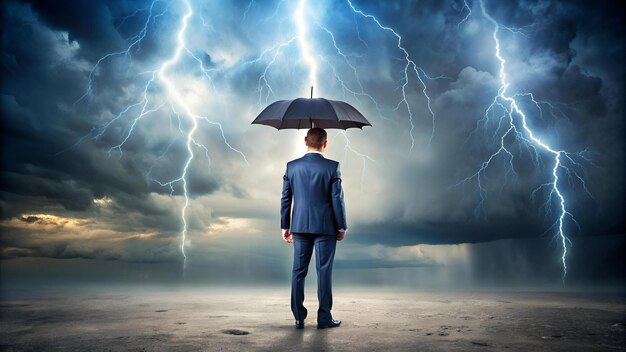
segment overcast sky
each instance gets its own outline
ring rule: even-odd
[[[179,57],[177,36],[187,10],[184,1],[5,1],[2,5],[2,152],[1,191],[2,267],[14,275],[52,264],[63,274],[69,265],[48,258],[87,260],[84,272],[108,266],[113,278],[119,266],[176,276],[182,261],[181,247],[183,182],[166,183],[180,178],[189,156],[187,137],[195,119],[198,125],[191,148],[194,154],[186,173],[189,204],[186,213],[188,270],[207,282],[268,282],[284,280],[289,275],[291,248],[279,238],[279,199],[286,162],[304,154],[303,131],[281,131],[249,123],[272,101],[308,96],[312,64],[317,68],[315,95],[351,103],[367,117],[374,127],[344,132],[330,130],[327,157],[341,162],[349,231],[337,254],[337,267],[351,283],[384,283],[385,272],[392,272],[396,283],[426,282],[442,286],[463,279],[492,284],[516,278],[516,284],[561,282],[563,249],[555,224],[560,213],[558,198],[542,185],[553,181],[554,155],[531,143],[518,114],[512,115],[517,133],[505,134],[510,125],[504,100],[495,100],[501,85],[492,18],[500,24],[498,35],[508,85],[506,94],[516,100],[535,136],[555,150],[563,150],[558,186],[566,201],[565,231],[569,282],[623,282],[624,226],[624,15],[618,2],[485,1],[484,14],[478,1],[355,1],[310,1],[302,12],[304,32],[297,29],[298,1],[193,1]],[[503,142],[505,146],[482,173],[476,174]],[[164,71],[170,87],[158,72],[173,57],[178,59]],[[307,45],[312,55],[305,57],[301,41]]]

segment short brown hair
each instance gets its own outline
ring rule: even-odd
[[[324,143],[327,139],[327,133],[324,129],[315,127],[317,128],[312,128],[308,130],[307,135],[305,138],[305,142],[307,146],[316,149],[321,149]]]

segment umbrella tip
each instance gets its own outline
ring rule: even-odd
[[[311,86],[311,90],[310,97],[312,100],[313,96],[313,86]]]

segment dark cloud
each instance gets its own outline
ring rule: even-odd
[[[148,88],[150,114],[141,119],[122,149],[111,148],[124,141],[132,119],[141,111],[142,94],[149,75],[176,47],[174,32],[183,10],[177,2],[155,1],[145,37],[126,54],[104,60],[93,73],[92,92],[77,102],[89,85],[90,70],[105,53],[123,51],[146,23],[151,3],[143,1],[6,1],[2,3],[2,81],[1,89],[2,157],[0,208],[3,228],[3,256],[39,256],[156,262],[177,260],[183,183],[165,184],[180,177],[191,147],[196,156],[187,171],[191,207],[187,213],[191,240],[204,243],[213,226],[228,234],[242,232],[262,240],[277,222],[278,193],[285,162],[293,156],[295,132],[279,132],[248,124],[267,102],[304,95],[301,84],[307,74],[295,42],[277,54],[271,48],[292,38],[293,24],[287,14],[294,4],[254,2],[244,19],[241,12],[249,3],[198,4],[190,25],[195,31],[187,37],[192,56],[186,55],[174,69],[184,98],[193,101],[196,112],[212,121],[198,126],[196,143],[188,146],[183,139],[192,124],[176,104],[169,104],[166,87],[156,84]],[[506,174],[507,157],[499,157],[484,175],[484,194],[477,192],[476,178],[457,186],[499,147],[497,131],[502,111],[492,111],[488,121],[480,122],[499,88],[491,24],[482,17],[478,2],[469,2],[472,12],[468,19],[462,1],[395,2],[353,2],[357,8],[371,14],[403,36],[402,43],[421,70],[436,118],[434,136],[429,146],[432,123],[419,80],[411,73],[406,91],[413,116],[415,145],[412,151],[407,114],[399,89],[405,64],[394,34],[379,28],[371,19],[356,15],[342,2],[315,3],[327,11],[314,19],[335,34],[335,42],[321,27],[311,24],[311,43],[319,52],[319,92],[350,102],[366,113],[375,127],[362,131],[348,131],[349,147],[372,156],[373,162],[350,152],[344,136],[333,133],[329,156],[342,161],[351,234],[358,245],[409,246],[419,244],[454,244],[530,238],[553,233],[554,214],[542,208],[547,192],[531,199],[531,192],[551,176],[551,155],[542,154],[540,168],[533,165],[534,152],[513,139],[506,141],[514,152],[513,173]],[[618,2],[556,2],[540,0],[519,2],[487,1],[486,7],[493,18],[509,28],[500,30],[511,94],[531,92],[544,110],[540,113],[528,95],[517,98],[541,138],[572,153],[586,150],[581,173],[592,196],[588,196],[575,175],[563,174],[561,186],[580,228],[568,221],[568,231],[575,239],[624,233],[624,66],[624,15]],[[95,233],[105,228],[125,238],[117,245],[106,242],[91,246],[75,237],[43,244],[19,240],[29,232],[20,225],[48,226],[39,214],[96,221],[99,226],[84,228]],[[426,263],[382,258],[341,262],[346,268],[419,267]],[[220,242],[213,265],[224,268],[236,250]],[[242,256],[254,263],[255,247]],[[491,265],[476,258],[473,263],[478,269]],[[198,59],[211,77],[194,68]],[[266,248],[263,258],[271,258],[275,250]],[[273,263],[268,265],[275,277],[281,276]],[[356,93],[362,89],[379,103]],[[246,153],[248,163],[231,147]],[[335,43],[350,63],[336,52]],[[132,104],[128,113],[114,118]],[[518,256],[534,258],[529,251]],[[507,258],[491,257],[499,263]]]
[[[155,1],[152,7],[150,2],[140,1],[96,1],[66,0],[54,2],[34,0],[20,1],[31,8],[38,19],[49,28],[67,32],[69,41],[81,43],[80,53],[92,60],[99,58],[102,52],[115,52],[123,45],[126,38],[131,38],[134,32],[146,25],[145,15],[151,11],[155,14],[163,13],[168,7],[169,1]],[[150,31],[142,44],[150,53],[150,47],[154,46]],[[154,27],[158,23],[150,22],[147,26]],[[137,51],[138,56],[141,57],[141,53]],[[156,17],[155,22],[160,19]]]
[[[424,7],[411,12],[401,7],[376,7],[369,10],[384,19],[394,13],[398,16],[413,16],[411,21],[397,21],[400,31],[422,39],[421,34],[429,30],[434,35],[418,41],[407,41],[412,53],[426,56],[419,64],[443,63],[429,68],[430,72],[458,72],[457,78],[434,85],[440,91],[436,93],[437,133],[433,145],[438,162],[423,170],[414,163],[405,163],[395,175],[402,175],[392,183],[400,192],[389,189],[389,194],[399,198],[405,206],[396,204],[382,222],[355,224],[368,241],[397,244],[478,242],[504,238],[536,236],[547,230],[551,235],[552,214],[545,216],[539,200],[530,198],[530,191],[545,181],[549,174],[531,166],[532,154],[524,151],[515,157],[514,168],[519,177],[506,179],[503,171],[507,165],[505,158],[498,158],[485,177],[487,196],[482,210],[476,212],[475,205],[479,203],[475,179],[462,187],[448,188],[463,178],[473,174],[499,145],[499,140],[491,139],[494,129],[479,130],[469,138],[496,92],[497,82],[490,72],[497,72],[493,59],[492,26],[483,22],[481,30],[470,31],[482,18],[476,3],[466,24],[456,27],[463,15],[446,11],[447,21],[436,21],[437,15],[420,14]],[[541,137],[568,151],[590,150],[595,167],[583,161],[593,198],[586,196],[580,184],[562,184],[581,226],[570,225],[569,231],[575,235],[590,235],[624,233],[624,224],[619,213],[624,211],[624,189],[623,185],[624,147],[622,135],[605,130],[605,122],[623,132],[621,97],[606,94],[606,86],[623,86],[623,76],[602,78],[585,72],[573,59],[578,55],[585,55],[586,48],[572,49],[577,38],[590,36],[588,23],[607,17],[622,17],[615,4],[606,4],[600,8],[586,4],[536,2],[506,3],[489,2],[487,8],[494,18],[507,26],[527,28],[524,35],[501,30],[502,43],[516,43],[502,47],[509,66],[508,79],[514,82],[513,92],[533,92],[537,100],[555,102],[555,108],[545,108],[542,117],[529,99],[520,98],[534,129],[541,131]],[[604,38],[606,47],[624,54],[623,41],[613,36]],[[431,204],[424,216],[406,218],[421,203]],[[460,46],[467,37],[475,40],[470,50]],[[418,129],[429,129],[428,119],[417,122]],[[438,56],[428,56],[431,47],[437,47]],[[544,154],[542,161],[547,164],[551,163],[549,156]],[[434,37],[440,41],[431,45],[425,44]],[[608,106],[620,106],[619,111],[609,111]],[[615,192],[610,192],[603,186],[609,183]],[[495,123],[488,127],[495,128],[499,119],[495,115]],[[448,54],[452,59],[443,58],[442,53]],[[511,145],[516,150],[521,146]]]

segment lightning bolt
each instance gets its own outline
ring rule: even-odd
[[[321,55],[317,56],[331,68],[334,77],[341,86],[345,99],[347,99],[346,93],[351,94],[357,101],[361,102],[359,98],[365,97],[373,103],[378,113],[378,116],[388,121],[394,121],[386,117],[385,117],[378,103],[371,94],[366,93],[357,70],[355,66],[350,62],[349,57],[354,55],[345,53],[340,48],[332,31],[331,31],[326,27],[319,23],[316,23],[318,27],[327,33],[330,38],[337,55],[341,56],[346,65],[350,68],[353,73],[359,89],[358,91],[350,88],[348,86],[340,76],[337,71],[336,67],[325,57]],[[343,136],[347,138],[345,134]]]
[[[498,140],[498,148],[483,162],[475,173],[460,181],[455,186],[463,185],[472,180],[476,181],[480,200],[476,210],[482,210],[487,191],[484,182],[485,172],[497,158],[502,157],[506,160],[504,187],[509,177],[517,177],[514,167],[514,154],[511,150],[511,145],[507,143],[507,139],[513,139],[533,153],[533,160],[538,167],[543,166],[541,160],[542,154],[550,156],[553,163],[549,171],[551,177],[549,181],[542,184],[531,192],[531,200],[543,189],[547,192],[546,202],[541,207],[545,209],[546,215],[551,215],[554,207],[557,214],[556,219],[546,232],[555,229],[554,239],[558,240],[562,249],[561,260],[563,271],[562,280],[564,281],[567,274],[567,265],[568,245],[572,245],[567,235],[566,226],[568,222],[578,226],[574,217],[568,209],[568,202],[562,190],[563,182],[563,172],[571,183],[576,179],[580,183],[587,194],[591,196],[584,181],[584,169],[581,163],[590,161],[587,157],[587,149],[581,152],[573,153],[556,148],[538,136],[528,124],[528,115],[520,106],[519,100],[523,98],[529,99],[539,111],[539,117],[543,119],[543,111],[540,105],[548,105],[552,111],[563,112],[554,105],[546,102],[537,101],[531,93],[523,93],[511,95],[508,91],[510,84],[507,77],[506,66],[507,62],[502,52],[499,34],[502,28],[513,33],[524,34],[525,29],[517,29],[504,26],[500,24],[487,12],[483,0],[478,0],[482,16],[493,25],[492,37],[495,45],[494,55],[499,63],[498,79],[500,84],[497,94],[487,108],[483,117],[477,124],[477,128],[482,124],[486,126],[491,116],[495,114],[499,116],[497,126],[492,137]],[[465,22],[473,12],[465,0],[464,5],[468,12],[459,25]],[[501,110],[500,115],[494,112]]]
[[[295,9],[292,14],[292,20],[296,28],[296,33],[290,38],[263,51],[259,57],[245,63],[250,64],[259,62],[263,56],[273,53],[259,78],[258,87],[260,106],[268,103],[270,96],[274,96],[274,90],[268,80],[268,73],[276,62],[282,51],[292,43],[297,42],[302,61],[308,67],[308,84],[304,87],[315,86],[318,93],[317,75],[320,68],[318,64],[322,63],[330,69],[334,78],[341,88],[345,98],[347,94],[352,96],[360,103],[362,98],[372,102],[376,109],[379,117],[390,122],[396,122],[386,117],[380,105],[373,96],[365,91],[357,69],[350,61],[351,57],[359,55],[346,53],[337,42],[334,34],[330,29],[319,22],[308,8],[306,0],[299,0]],[[355,17],[355,27],[358,39],[369,49],[368,44],[361,36],[356,18],[360,17],[372,22],[380,29],[393,35],[396,40],[396,46],[403,56],[404,66],[402,72],[402,78],[397,90],[401,91],[401,96],[392,111],[397,111],[403,107],[407,110],[407,118],[410,126],[409,135],[411,143],[410,150],[414,149],[415,143],[414,132],[415,128],[413,111],[415,108],[408,99],[408,90],[412,79],[416,79],[419,84],[422,93],[426,101],[426,106],[431,118],[432,128],[428,143],[429,147],[435,135],[435,114],[431,106],[431,100],[426,83],[428,81],[448,78],[441,76],[433,77],[427,74],[413,59],[403,44],[403,39],[398,32],[390,27],[384,25],[374,16],[356,8],[351,0],[347,0],[346,4]],[[315,26],[328,37],[330,46],[338,57],[346,64],[353,76],[357,87],[352,89],[341,74],[345,73],[337,69],[330,59],[312,46],[310,35]],[[271,16],[263,20],[264,21],[275,17],[279,8],[285,2],[280,0]],[[314,20],[307,20],[310,16]]]
[[[283,49],[287,47],[297,40],[297,37],[293,37],[286,41],[287,42],[280,43],[271,48],[264,50],[258,58],[249,61],[244,64],[253,64],[260,61],[266,54],[273,52],[272,58],[265,67],[262,74],[259,76],[258,83],[259,103],[259,107],[261,107],[269,101],[270,95],[274,95],[274,91],[268,80],[267,75],[270,69],[274,64],[281,53]],[[265,98],[263,98],[263,92],[266,91]]]
[[[375,105],[380,117],[387,119],[383,115],[378,103],[371,95],[365,92],[356,68],[349,60],[350,55],[343,52],[336,41],[334,35],[329,29],[318,22],[309,20],[316,17],[311,16],[312,12],[308,7],[308,0],[299,0],[294,10],[291,14],[291,19],[294,26],[294,34],[283,41],[277,43],[262,51],[256,58],[243,62],[243,65],[252,65],[262,62],[265,57],[269,58],[258,79],[257,91],[259,95],[259,107],[266,105],[271,97],[277,98],[269,79],[268,74],[279,59],[284,50],[293,44],[297,44],[301,58],[300,62],[308,69],[307,79],[304,83],[302,90],[311,86],[315,87],[318,95],[320,90],[317,78],[319,69],[318,62],[326,64],[333,71],[333,76],[341,86],[344,94],[349,93],[357,99],[365,97]],[[351,89],[338,72],[336,68],[327,57],[314,48],[310,36],[313,28],[312,23],[328,35],[337,54],[342,57],[353,73],[358,86],[356,90]],[[354,148],[345,131],[340,131],[332,138],[333,142],[337,137],[344,137],[344,160],[348,152],[354,153],[362,160],[363,164],[361,179],[361,190],[363,191],[366,162],[376,162],[374,159]],[[286,1],[282,0],[277,2],[271,15],[262,19],[261,22],[266,22],[274,19],[277,15],[280,8]],[[244,13],[243,22],[254,1],[250,1]]]
[[[266,58],[267,62],[258,79],[259,108],[269,102],[270,97],[276,97],[268,75],[285,49],[292,45],[297,44],[302,64],[307,68],[308,74],[304,87],[314,86],[318,95],[321,90],[318,84],[318,72],[323,68],[328,68],[343,93],[345,100],[350,96],[360,103],[364,99],[372,103],[381,119],[394,123],[398,122],[385,116],[380,105],[372,95],[367,93],[362,83],[356,66],[352,63],[352,59],[362,56],[346,52],[337,41],[335,35],[331,29],[321,23],[310,8],[307,0],[299,0],[295,5],[291,18],[295,28],[293,34],[284,40],[276,43],[261,52],[257,58],[245,62],[246,65],[256,64]],[[361,43],[369,50],[369,45],[360,35],[358,17],[373,23],[377,28],[394,36],[397,49],[403,54],[404,65],[402,71],[403,76],[397,90],[401,92],[401,96],[393,109],[395,112],[405,107],[410,128],[408,132],[411,141],[410,150],[415,147],[414,128],[414,105],[408,100],[408,91],[412,80],[416,80],[426,101],[426,106],[431,118],[432,128],[428,143],[429,147],[435,135],[435,114],[431,106],[431,100],[426,82],[447,77],[431,77],[413,60],[403,43],[403,39],[398,32],[391,28],[382,24],[375,16],[366,13],[356,8],[352,1],[347,0],[346,5],[354,15],[356,34]],[[344,142],[344,160],[349,152],[353,154],[362,160],[361,185],[362,192],[364,182],[367,163],[376,163],[375,159],[355,148],[345,131],[340,131],[332,139],[342,138]],[[317,39],[326,37],[328,46],[333,53],[349,70],[339,70],[330,57],[324,54],[315,44],[311,37],[313,33],[323,35]],[[272,14],[261,21],[267,21],[276,17],[279,9],[285,1],[283,0],[276,4]],[[345,74],[349,74],[356,85],[351,87]],[[244,18],[252,5],[252,0],[245,9]]]
[[[295,23],[297,28],[297,38],[301,54],[304,62],[309,67],[309,81],[311,86],[317,86],[317,78],[318,66],[315,57],[312,53],[313,49],[309,44],[310,40],[308,37],[309,29],[309,22],[306,21],[304,14],[306,10],[306,0],[300,0],[293,17]],[[356,69],[350,62],[347,55],[339,48],[333,33],[326,27],[316,22],[316,25],[330,36],[334,48],[337,54],[341,56],[352,71],[360,88],[359,92],[349,89],[345,83],[338,74],[336,69],[324,55],[318,54],[317,57],[322,61],[331,67],[334,77],[340,84],[344,92],[349,91],[358,101],[358,96],[366,96],[374,103],[380,115],[382,116],[378,104],[374,98],[365,92]],[[344,147],[344,160],[348,151],[352,152],[362,160],[361,185],[361,192],[363,192],[366,166],[366,161],[376,162],[373,158],[353,148],[350,140],[345,131],[339,131],[332,140],[339,136],[343,137],[345,142]]]
[[[294,21],[297,27],[297,38],[302,57],[305,63],[309,68],[309,82],[312,87],[317,87],[317,73],[318,69],[316,61],[312,55],[308,37],[308,23],[305,19],[304,13],[306,8],[307,0],[299,0],[297,8],[294,14]]]
[[[156,18],[161,16],[168,10],[169,5],[164,8],[161,12],[155,14],[155,9],[154,11],[155,4],[161,2],[157,0],[152,2],[148,9],[149,12],[143,26],[135,36],[129,38],[130,43],[125,50],[106,54],[98,60],[90,71],[88,78],[88,86],[85,92],[74,104],[75,105],[87,97],[93,96],[93,85],[96,72],[102,63],[117,56],[123,55],[124,57],[129,58],[134,47],[135,48],[139,49],[140,44],[147,34],[149,25],[154,22]],[[138,9],[130,15],[123,18],[118,27],[122,25],[127,19],[132,17],[146,9]]]
[[[246,61],[243,65],[251,65],[261,62],[266,55],[269,59],[258,79],[259,107],[267,104],[271,96],[276,97],[267,75],[286,48],[296,43],[301,56],[301,62],[308,70],[307,80],[304,82],[302,90],[311,86],[316,87],[318,95],[320,91],[317,78],[319,69],[317,60],[329,66],[333,73],[334,78],[339,82],[344,92],[350,92],[358,101],[358,97],[366,97],[374,103],[382,118],[382,113],[376,100],[369,94],[365,92],[356,69],[348,59],[348,55],[342,52],[337,43],[333,34],[330,30],[319,23],[315,22],[316,26],[324,31],[329,35],[337,54],[344,58],[346,63],[351,69],[355,76],[359,89],[355,90],[350,89],[327,57],[316,51],[311,43],[310,34],[312,27],[307,15],[311,13],[306,0],[299,0],[291,16],[295,33],[287,39],[264,50],[254,59]],[[363,162],[363,170],[361,178],[361,186],[363,190],[363,183],[366,166],[366,161],[376,162],[373,158],[358,151],[352,144],[345,131],[340,131],[332,138],[333,142],[339,135],[345,140],[344,153],[351,152],[358,156]],[[274,18],[277,14],[280,7],[285,1],[278,2],[271,16],[260,20],[264,22]]]
[[[203,150],[206,158],[210,161],[208,148],[198,140],[197,131],[200,123],[205,123],[219,130],[223,142],[229,150],[240,155],[244,162],[248,164],[245,154],[231,145],[227,139],[221,123],[195,113],[189,104],[181,94],[181,90],[174,82],[171,76],[172,68],[178,64],[183,56],[187,55],[198,63],[198,69],[211,84],[210,70],[206,69],[201,61],[186,45],[185,36],[188,30],[190,19],[194,13],[189,0],[181,0],[184,11],[175,36],[176,45],[172,52],[171,56],[160,64],[157,69],[141,73],[149,77],[143,86],[143,91],[139,100],[123,109],[112,119],[103,125],[93,129],[85,136],[78,140],[71,148],[75,147],[88,137],[95,139],[99,139],[109,130],[112,125],[138,110],[128,126],[119,143],[109,148],[108,152],[109,156],[116,150],[122,158],[123,152],[123,147],[132,136],[141,120],[149,117],[158,111],[166,108],[177,118],[179,135],[184,135],[187,156],[178,177],[165,181],[153,179],[150,175],[154,166],[150,167],[146,176],[148,180],[164,187],[169,187],[171,191],[170,195],[174,195],[175,185],[181,184],[184,201],[181,211],[180,251],[183,257],[183,268],[186,267],[188,257],[186,251],[189,242],[187,237],[188,229],[188,208],[190,204],[188,189],[188,171],[196,156],[194,150],[198,148]],[[129,44],[124,50],[107,54],[99,59],[92,68],[88,76],[88,86],[84,94],[74,104],[93,94],[93,84],[102,63],[120,55],[130,59],[133,50],[138,50],[141,43],[148,33],[150,24],[154,22],[156,18],[163,15],[169,9],[170,3],[161,11],[155,11],[155,5],[161,1],[154,0],[148,8],[148,15],[141,30],[129,40]],[[155,104],[152,98],[153,90],[158,86],[165,88],[167,101]],[[169,150],[175,140],[171,140],[164,152],[155,161],[161,159]],[[123,19],[121,24],[128,18],[136,15],[146,9],[139,9]],[[184,130],[181,118],[185,118],[191,126]],[[202,20],[206,27],[206,22]]]
[[[461,11],[463,11],[466,9],[467,9],[467,13],[463,19],[457,24],[457,27],[459,27],[464,23],[465,23],[470,16],[471,16],[472,12],[470,7],[466,0],[463,0],[463,5]]]
[[[351,0],[347,0],[348,5],[354,13],[371,20],[381,29],[392,34],[397,40],[396,45],[399,50],[403,53],[405,65],[403,71],[403,78],[401,87],[402,97],[394,110],[398,110],[403,104],[407,112],[410,128],[409,133],[411,144],[410,150],[412,151],[415,145],[415,140],[413,134],[415,127],[412,109],[407,98],[407,88],[410,82],[411,70],[422,87],[422,91],[427,103],[427,108],[431,116],[432,122],[432,128],[430,137],[428,143],[429,148],[435,135],[435,114],[431,106],[431,99],[427,92],[427,88],[425,80],[432,80],[444,77],[431,77],[420,67],[412,60],[410,54],[403,45],[403,37],[393,29],[382,24],[375,16],[366,13],[356,8]]]

